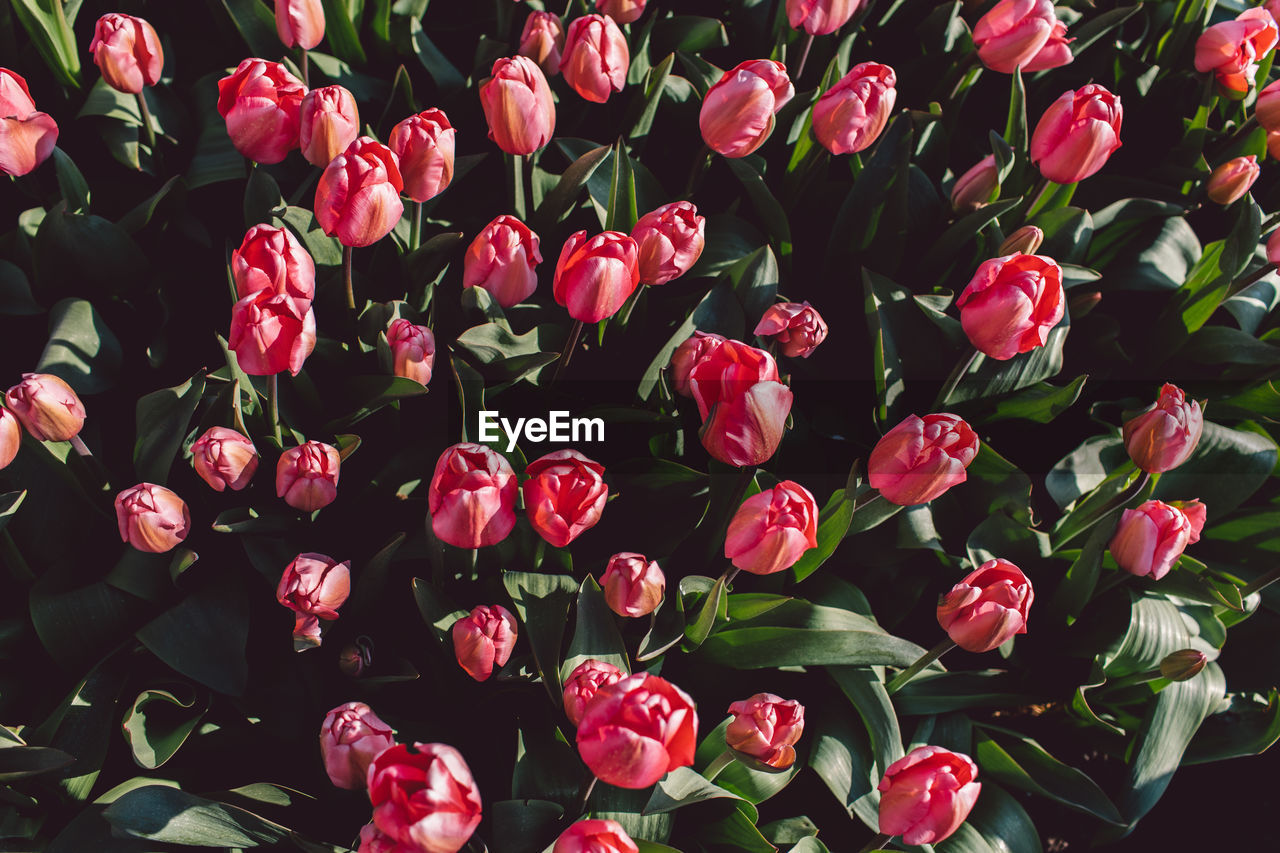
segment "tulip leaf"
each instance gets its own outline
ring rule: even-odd
[[[700,649],[701,658],[735,669],[753,669],[786,666],[837,665],[880,665],[907,666],[923,654],[924,650],[914,644],[887,634],[880,630],[840,630],[793,628],[760,626],[743,628],[729,627],[709,637]]]
[[[1022,688],[1020,680],[1011,673],[997,670],[945,672],[924,671],[893,696],[894,706],[900,714],[909,715],[941,714],[959,710],[1007,707],[1036,701],[1035,695],[1020,692]]]
[[[139,694],[130,709],[125,713],[122,728],[137,763],[148,770],[161,766],[173,756],[200,722],[208,707],[207,695],[203,699],[189,685],[181,684],[168,689],[148,689]]]
[[[0,314],[15,316],[31,316],[43,313],[44,309],[34,298],[28,278],[21,268],[7,260],[0,260]]]
[[[612,161],[612,175],[606,209],[607,214],[604,226],[606,230],[630,233],[639,217],[636,196],[636,184],[632,161],[620,139],[613,148],[611,157]]]
[[[776,299],[780,276],[776,257],[770,246],[762,246],[730,268],[728,275],[743,309],[748,324],[754,331],[754,326]]]
[[[753,805],[735,794],[715,784],[688,767],[679,767],[666,774],[656,785],[648,802],[641,811],[643,815],[661,814],[691,805],[714,799],[727,798],[735,801],[741,811],[749,816],[753,824],[758,814]]]
[[[1074,56],[1078,56],[1089,47],[1098,42],[1108,33],[1122,24],[1141,9],[1141,3],[1107,11],[1079,24],[1071,28],[1070,34],[1073,38],[1071,49]]]
[[[98,216],[68,213],[64,203],[58,203],[41,222],[34,244],[35,283],[38,297],[45,303],[67,296],[94,298],[135,295],[144,289],[147,281],[147,259],[133,239],[117,224]]]
[[[689,317],[678,327],[649,364],[639,385],[638,394],[643,399],[648,399],[656,387],[662,371],[666,369],[675,350],[696,331],[715,333],[734,339],[740,339],[744,334],[745,324],[741,305],[727,282],[721,280],[702,299]]]
[[[137,426],[133,457],[135,470],[141,481],[163,485],[168,482],[169,472],[187,431],[189,422],[201,400],[205,386],[204,375],[198,374],[181,385],[151,393],[140,398],[136,405],[136,420]]]
[[[501,801],[491,804],[494,831],[493,842],[496,849],[516,853],[539,853],[554,842],[561,828],[561,819],[565,809],[558,803],[537,799],[517,799]]]
[[[259,0],[222,0],[222,4],[254,56],[267,57],[278,55],[281,49],[274,16],[271,10]]]
[[[207,799],[165,785],[150,785],[130,791],[108,806],[103,815],[116,830],[128,836],[187,846],[209,846],[243,848],[264,846],[289,841],[292,834],[290,830],[243,809]]]
[[[1189,499],[1192,495],[1205,503],[1211,521],[1217,521],[1239,506],[1264,485],[1275,467],[1280,450],[1269,435],[1258,429],[1232,429],[1206,420],[1199,443],[1187,461],[1173,470],[1162,474],[1152,496],[1164,501]]]
[[[731,811],[723,818],[713,821],[704,821],[697,824],[694,835],[699,841],[709,845],[708,849],[726,849],[748,853],[775,853],[776,848],[766,840],[755,825],[755,818],[740,811]]]
[[[610,146],[598,146],[577,157],[561,176],[553,189],[544,196],[535,213],[536,222],[544,229],[560,221],[569,211],[573,203],[598,168],[611,154],[612,150]]]
[[[1012,175],[1015,182],[1021,183],[1021,177],[1025,172],[1029,162],[1028,139],[1028,126],[1025,84],[1020,67],[1015,67],[1011,77],[1011,91],[1004,138],[1015,154],[1015,166]]]
[[[352,20],[352,15],[345,0],[321,0],[324,10],[326,40],[336,55],[348,63],[365,64],[367,58]]]
[[[1196,734],[1183,757],[1182,764],[1190,765],[1260,754],[1280,740],[1280,692],[1273,688],[1264,696],[1236,694],[1229,696],[1230,702],[1225,709],[1220,708],[1207,718]]]
[[[616,624],[613,612],[607,605],[601,588],[594,578],[588,575],[578,589],[575,613],[575,629],[566,659],[560,669],[561,680],[567,679],[572,670],[589,658],[613,664],[624,672],[631,672],[625,644]]]
[[[860,820],[869,828],[878,833],[878,810],[880,795],[876,788],[881,776],[874,766],[867,731],[853,722],[852,716],[844,709],[821,706],[810,710],[806,724],[805,738],[810,740],[810,752],[809,763],[848,814]]]
[[[642,91],[637,96],[633,104],[643,104],[627,136],[633,147],[638,147],[647,139],[652,128],[653,122],[665,92],[667,82],[670,78],[676,55],[670,52],[660,63],[649,70],[645,78]]]
[[[1113,824],[1122,825],[1123,821],[1119,811],[1099,786],[1084,773],[1059,761],[1034,740],[1012,731],[992,726],[983,726],[975,741],[974,756],[982,772],[1005,784],[1049,798]]]
[[[136,638],[161,660],[177,671],[221,693],[237,696],[242,695],[248,679],[248,667],[245,652],[249,631],[248,603],[242,590],[221,579],[221,583],[209,581],[189,594],[186,598],[136,631]]]
[[[420,19],[411,18],[409,22],[411,41],[414,53],[440,90],[446,94],[461,89],[465,82],[464,77],[428,37],[422,27]],[[326,2],[339,2],[339,0],[326,0]]]
[[[678,15],[663,19],[654,26],[652,37],[653,50],[658,55],[675,51],[684,51],[692,53],[729,45],[729,41],[724,25],[719,19],[690,15]]]
[[[726,160],[731,170],[741,183],[767,230],[780,247],[789,247],[792,238],[787,213],[769,188],[765,181],[763,159],[754,154],[743,158],[731,158]],[[786,249],[782,248],[782,253],[786,254]]]
[[[61,2],[57,0],[12,0],[13,11],[39,54],[52,71],[61,85],[80,88],[80,69],[79,48]]]
[[[194,95],[195,109],[199,118],[199,130],[194,153],[183,177],[187,190],[194,190],[213,183],[244,180],[246,170],[245,159],[236,149],[216,108],[218,91],[216,82],[225,75],[221,72],[213,72],[199,79],[194,85]]]
[[[455,341],[472,356],[485,374],[501,381],[511,381],[529,375],[558,358],[559,352],[546,349],[551,343],[547,336],[557,334],[560,330],[550,325],[539,326],[522,335],[515,335],[502,323],[489,323],[467,329]]]
[[[827,671],[857,711],[868,731],[876,768],[881,773],[904,755],[901,732],[892,702],[881,678],[869,667],[829,666]]]
[[[75,761],[74,757],[60,750],[43,747],[21,745],[0,749],[0,783],[7,783],[64,769]]]
[[[832,556],[845,536],[854,517],[855,506],[846,489],[837,490],[820,511],[818,528],[816,533],[817,547],[805,551],[793,566],[792,571],[797,582],[805,579],[815,571]]]
[[[64,299],[54,305],[50,312],[48,341],[36,367],[36,372],[47,373],[60,377],[81,394],[101,393],[114,385],[122,365],[123,355],[119,340],[88,301],[81,299]]]
[[[829,848],[815,836],[809,836],[799,840],[792,848],[791,846],[789,853],[830,853]],[[882,853],[882,851],[877,850],[873,850],[869,853]]]
[[[970,815],[954,834],[936,845],[937,853],[1042,853],[1043,849],[1038,831],[1023,807],[1010,795],[994,782],[984,780],[982,790]]]
[[[559,656],[568,613],[578,591],[578,584],[570,575],[554,575],[509,571],[503,571],[502,579],[522,625],[527,632],[534,659],[553,704],[559,704],[561,697],[560,664]]]
[[[688,650],[693,650],[701,646],[713,632],[717,624],[722,624],[727,618],[727,598],[724,577],[718,579],[708,587],[701,583],[710,579],[692,576],[681,579],[679,593],[684,602],[684,610],[687,615],[696,606],[696,614],[691,622],[687,622],[684,631],[687,642],[683,646]]]
[[[994,410],[981,421],[987,423],[1013,419],[1026,420],[1038,423],[1048,423],[1071,407],[1079,399],[1088,376],[1082,375],[1060,388],[1042,380],[1018,392],[995,401]]]

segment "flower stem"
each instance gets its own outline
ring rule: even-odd
[[[1226,294],[1223,298],[1223,302],[1270,274],[1277,271],[1278,265],[1269,263],[1263,266],[1254,272],[1238,279],[1231,284]]]
[[[641,283],[629,298],[619,313],[618,318],[619,325],[625,327],[646,286],[645,284]]]
[[[156,138],[153,126],[152,117],[147,102],[145,92],[139,92],[136,96],[139,107],[140,114],[148,145],[154,156],[156,147]]]
[[[78,434],[70,438],[69,441],[72,446],[81,457],[92,457],[93,455],[89,448],[85,444]]]
[[[1114,497],[1103,506],[1086,525],[1058,544],[1056,549],[1061,549],[1069,542],[1075,539],[1090,529],[1115,509],[1124,505],[1141,493],[1151,478],[1151,473],[1143,471],[1141,476],[1133,485]]]
[[[736,760],[732,751],[727,748],[712,761],[702,773],[702,774],[708,781],[712,781],[726,768]]]
[[[1276,213],[1266,219],[1261,226],[1261,233],[1265,233],[1278,224],[1280,224],[1280,213]]]
[[[956,646],[955,642],[948,638],[936,645],[907,668],[901,672],[886,684],[886,692],[891,695],[897,692],[928,666]]]
[[[270,374],[267,379],[267,393],[269,417],[277,446],[282,446],[282,433],[279,414],[278,397],[278,374]]]
[[[583,322],[576,319],[571,330],[567,343],[552,379],[553,383],[558,380],[561,373],[568,365],[570,361],[583,327]]]
[[[1278,580],[1280,580],[1280,568],[1276,568],[1262,576],[1249,583],[1240,590],[1242,600],[1248,596],[1261,591]]]
[[[301,66],[302,80],[305,87],[309,89],[310,88],[309,79],[309,53],[305,48],[302,52]]]
[[[725,570],[722,576],[723,584],[726,590],[739,573],[741,568],[731,565]]]
[[[598,780],[594,774],[590,774],[584,781],[578,792],[576,800],[576,807],[573,814],[580,815],[585,814],[587,804]]]
[[[948,377],[930,409],[931,412],[938,412],[942,406],[946,404],[954,390],[973,364],[979,354],[976,348],[970,347],[967,356],[957,363]]]
[[[415,202],[412,209],[409,250],[411,254],[421,246],[421,233],[423,213],[423,203],[419,202]]]
[[[691,168],[682,197],[686,199],[691,198],[697,185],[709,166],[713,151],[704,143],[693,159]]]
[[[349,246],[344,246],[343,251],[343,274],[347,300],[347,306],[351,311],[355,310],[356,306],[353,287],[352,262],[353,249]]]
[[[891,841],[894,836],[887,834],[882,834],[877,836],[863,848],[859,853],[870,853],[873,851],[883,849],[885,845]]]
[[[794,81],[799,79],[803,72],[814,40],[814,35],[809,33],[804,42],[799,60],[795,71],[790,78]]]

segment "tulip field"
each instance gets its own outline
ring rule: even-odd
[[[1264,847],[1271,830],[1280,716],[1280,235],[1280,0],[610,0],[0,0],[0,544],[0,852],[86,853],[272,850],[312,853],[1046,853]]]

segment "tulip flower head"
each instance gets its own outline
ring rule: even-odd
[[[1197,401],[1187,399],[1183,391],[1175,385],[1165,383],[1156,402],[1150,409],[1124,423],[1122,434],[1125,446],[1130,456],[1140,469],[1153,473],[1160,473],[1178,467],[1191,455],[1199,441],[1203,430],[1203,416],[1201,406]]]
[[[1280,79],[1269,84],[1258,93],[1254,107],[1254,113],[1260,125],[1270,133],[1280,131]]]
[[[896,101],[896,74],[891,67],[879,63],[865,62],[856,65],[819,98],[813,109],[813,131],[818,140],[832,153],[837,155],[859,152],[869,147],[879,136],[886,126]]]
[[[496,668],[503,666],[508,660],[515,645],[518,633],[517,623],[514,616],[506,609],[498,605],[481,605],[474,608],[469,615],[458,620],[452,626],[451,633],[456,658],[460,666],[476,681],[486,681]]]
[[[605,103],[612,92],[621,91],[625,84],[630,61],[630,55],[625,37],[612,18],[602,15],[586,15],[574,19],[569,25],[560,66],[560,70],[571,87],[586,100],[598,103]]]
[[[397,156],[406,195],[419,204],[435,197],[450,185],[454,170],[456,132],[442,110],[430,109],[403,120],[394,127],[389,137],[388,146]]]
[[[639,789],[650,787],[671,770],[693,764],[697,738],[698,719],[693,701],[683,690],[655,675],[640,673],[601,687],[586,708],[578,725],[576,738],[579,754],[588,767],[602,782],[624,788]]]
[[[705,247],[705,218],[698,215],[696,207],[689,201],[679,201],[664,205],[640,217],[630,233],[638,248],[639,283],[650,285],[665,284],[685,274],[697,261]]]
[[[1062,185],[1085,179],[1100,170],[1112,153],[1121,146],[1120,136],[1123,114],[1120,99],[1098,84],[1089,84],[1077,90],[1064,93],[1044,113],[1035,128],[1030,143],[1030,158],[1045,178]]]
[[[577,726],[587,705],[601,687],[613,684],[628,675],[612,664],[594,659],[588,659],[576,667],[565,680],[562,697],[565,713],[571,723]]]
[[[864,0],[786,0],[786,10],[789,24],[793,29],[803,30],[811,35],[825,35],[834,32],[845,24],[864,5]]]
[[[228,134],[237,150],[246,158],[262,164],[279,163],[299,144],[302,102],[307,88],[279,63],[253,58],[242,60],[234,74],[219,80],[218,111],[225,121]]]
[[[440,743],[416,743],[411,746],[400,744],[384,750],[370,764],[368,774],[368,791],[373,810],[373,822],[383,835],[410,850],[425,853],[457,853],[467,842],[481,821],[481,799],[469,767],[456,749]]]
[[[818,508],[813,496],[806,488],[792,481],[782,481],[776,486],[746,499],[732,518],[727,529],[724,553],[734,566],[749,573],[761,575],[772,574],[792,567],[807,550],[817,546],[816,534],[818,518]]]
[[[46,113],[38,111],[30,95],[25,78],[8,69],[0,67],[0,173],[18,177],[28,174],[50,157],[58,139],[58,127],[53,118]]]
[[[311,256],[288,228],[260,224],[249,228],[239,248],[233,250],[231,266],[238,300],[264,290],[291,297],[300,303],[310,304],[314,297],[315,287],[315,265]]]
[[[1198,72],[1214,72],[1221,94],[1233,99],[1242,98],[1254,83],[1259,64],[1276,45],[1280,35],[1280,30],[1270,12],[1263,8],[1249,8],[1234,19],[1210,26],[1199,37],[1195,46],[1195,67]]]
[[[141,483],[118,494],[114,502],[119,532],[122,541],[141,551],[151,553],[165,553],[176,547],[188,537],[191,525],[191,517],[186,504],[176,493],[164,487],[148,483]]]
[[[565,44],[565,35],[560,17],[554,13],[542,11],[533,11],[526,20],[520,37],[518,54],[531,58],[548,77],[558,74]]]
[[[389,234],[404,214],[400,194],[404,187],[396,155],[387,147],[369,137],[359,137],[327,165],[318,182],[315,198],[315,216],[323,231],[347,247],[362,247],[371,245]]]
[[[322,0],[275,0],[275,17],[277,33],[282,43],[287,47],[300,47],[304,50],[314,49],[324,38],[326,23]]]
[[[749,60],[725,72],[719,81],[711,86],[703,100],[699,120],[702,137],[708,147],[726,157],[735,158],[743,157],[755,151],[766,141],[773,131],[776,113],[794,96],[794,88],[783,65],[773,60]]]
[[[491,76],[482,82],[479,91],[481,103],[489,129],[489,136],[504,152],[515,155],[530,154],[545,146],[553,136],[555,127],[555,104],[545,76],[537,63],[526,56],[496,59],[491,71]]]
[[[639,853],[639,848],[619,823],[606,819],[589,819],[576,822],[563,832],[557,839],[552,849],[552,853]]]
[[[1172,504],[1150,499],[1134,509],[1126,509],[1108,546],[1111,555],[1122,569],[1137,576],[1150,576],[1154,581],[1163,578],[1175,565],[1187,546],[1198,541],[1206,519],[1206,507],[1198,500]]]
[[[431,330],[426,326],[416,325],[405,319],[395,319],[390,323],[386,333],[393,359],[393,371],[396,376],[414,380],[425,387],[431,379],[435,354],[435,339]]]
[[[1008,236],[1002,243],[998,251],[1000,256],[1015,254],[1034,254],[1042,244],[1045,236],[1043,230],[1033,225],[1024,225]]]
[[[229,488],[236,492],[247,487],[259,465],[259,455],[251,440],[235,430],[223,427],[211,427],[196,440],[191,447],[193,467],[198,475],[215,491],[221,492]]]
[[[309,441],[303,444],[284,451],[277,465],[276,480],[277,495],[293,508],[306,512],[312,512],[330,504],[336,499],[341,457],[336,447],[316,441]]]
[[[285,568],[277,587],[276,596],[279,603],[295,613],[294,639],[297,650],[322,644],[320,620],[332,621],[338,618],[338,609],[350,595],[350,561],[338,562],[325,555],[317,553],[300,554]]]
[[[772,457],[781,441],[793,398],[791,390],[781,383],[775,360],[766,352],[737,341],[727,340],[716,346],[707,347],[705,353],[688,373],[688,387],[703,420],[700,438],[704,447],[714,458],[734,466],[758,465]]]
[[[554,547],[564,547],[598,522],[608,498],[609,489],[602,479],[605,467],[574,450],[559,450],[546,455],[530,463],[527,469],[528,479],[522,484],[522,493],[529,520],[535,531]]]
[[[952,206],[959,213],[971,212],[984,206],[991,201],[1000,188],[998,167],[994,155],[987,155],[957,179],[951,192],[950,198]]]
[[[461,443],[446,449],[437,462],[428,491],[428,505],[435,537],[456,547],[477,548],[495,544],[505,539],[515,524],[515,506],[518,487],[516,476],[508,461],[501,455],[484,445]]]
[[[1246,195],[1261,173],[1255,154],[1233,158],[1217,166],[1212,172],[1206,184],[1206,193],[1210,200],[1220,205],[1229,205]]]
[[[287,370],[296,376],[315,347],[317,331],[314,312],[309,303],[284,294],[265,289],[247,294],[233,307],[228,346],[235,352],[239,366],[249,375],[274,375]]]
[[[666,583],[664,574],[656,561],[649,561],[642,554],[623,552],[612,556],[600,581],[605,600],[610,609],[621,616],[634,618],[648,615],[656,609],[663,599]]]
[[[86,417],[86,411],[76,392],[62,379],[51,374],[24,373],[21,381],[6,392],[4,401],[9,410],[22,424],[36,441],[68,441],[79,435]]]
[[[727,710],[733,717],[725,731],[726,742],[729,748],[753,761],[765,766],[761,769],[786,770],[794,764],[796,757],[794,746],[801,736],[804,728],[804,707],[796,700],[785,700],[771,693],[758,693],[748,699],[732,703]]]
[[[904,845],[936,844],[952,835],[972,810],[982,786],[976,780],[978,768],[968,756],[933,746],[923,746],[915,749],[888,767],[878,787],[881,794],[879,809],[879,831],[886,835],[901,835]]]
[[[601,13],[608,16],[619,25],[631,23],[637,20],[643,13],[648,0],[597,0],[596,5]]]
[[[16,417],[8,409],[0,407],[0,470],[4,469],[14,461],[21,445],[22,437],[22,426]]]
[[[617,313],[639,284],[638,248],[631,236],[608,230],[590,238],[584,230],[571,235],[564,245],[557,263],[553,284],[553,295],[557,303],[565,306],[571,317],[584,323],[596,323]]]
[[[1000,0],[975,24],[973,38],[979,57],[985,66],[998,72],[1010,74],[1019,67],[1026,73],[1060,67],[1073,61],[1073,55],[1069,47],[1070,42],[1075,40],[1065,38],[1066,25],[1058,20],[1052,2],[1048,0]]]
[[[366,703],[348,702],[328,712],[323,722],[319,736],[321,753],[327,775],[335,786],[346,789],[362,789],[366,786],[368,768],[373,759],[384,750],[395,745],[394,731],[381,720]]]
[[[468,248],[464,257],[463,287],[482,287],[504,308],[512,307],[530,297],[537,287],[536,266],[542,262],[538,236],[514,216],[500,215],[482,229]]]
[[[952,487],[964,482],[967,478],[966,469],[978,453],[979,443],[977,436],[964,420],[952,413],[929,414],[923,418],[911,415],[883,436],[873,449],[868,461],[869,482],[888,502],[902,506],[922,504],[934,500]]]
[[[827,337],[828,327],[818,312],[807,301],[803,303],[777,303],[766,310],[753,333],[758,336],[773,337],[781,347],[782,354],[788,357],[808,358]]]
[[[1028,612],[1034,598],[1031,582],[1016,565],[1006,560],[998,558],[984,563],[953,587],[951,591],[940,598],[936,615],[941,626],[955,643],[967,651],[979,653],[995,649],[1017,634],[1026,633]]]
[[[998,360],[1005,360],[1045,345],[1049,333],[1062,319],[1065,309],[1062,270],[1054,260],[1042,255],[1013,254],[984,261],[957,300],[962,326],[972,345],[986,356]]]
[[[689,382],[690,373],[695,365],[726,340],[722,335],[695,331],[694,335],[680,344],[673,353],[670,366],[673,389],[682,396],[691,397],[692,393]]]
[[[113,13],[100,17],[96,23],[94,36],[89,49],[105,81],[113,88],[123,93],[140,94],[145,87],[155,85],[160,79],[164,63],[163,51],[155,30],[146,20],[129,15]]]
[[[313,165],[324,168],[359,136],[360,122],[357,104],[351,92],[341,86],[334,85],[309,90],[303,98],[300,109],[300,128],[299,143],[304,158]]]

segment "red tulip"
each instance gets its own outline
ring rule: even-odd
[[[310,50],[316,47],[324,37],[326,23],[322,0],[275,0],[275,19],[278,36],[284,45],[291,48],[297,46],[305,50]]]
[[[705,245],[705,218],[698,215],[696,207],[689,201],[679,201],[664,205],[640,217],[629,236],[637,243],[639,279],[642,284],[655,285],[665,284],[685,274],[696,262],[701,255]]]
[[[191,447],[193,467],[198,475],[215,491],[221,492],[228,488],[237,491],[246,488],[259,465],[259,455],[251,440],[237,431],[223,427],[211,427],[196,440]]]
[[[525,56],[496,59],[489,77],[480,85],[480,98],[489,128],[489,137],[506,153],[517,155],[530,154],[545,146],[553,136],[555,127],[555,105],[546,79],[537,63]]]
[[[1171,570],[1187,546],[1198,541],[1206,519],[1206,507],[1198,500],[1170,504],[1150,499],[1134,509],[1125,509],[1108,547],[1112,556],[1122,569],[1137,576],[1149,576],[1154,580],[1159,580]]]
[[[62,378],[49,374],[25,373],[22,381],[8,390],[5,395],[5,403],[34,439],[38,441],[68,441],[80,434],[86,415],[86,410],[74,390]]]
[[[710,348],[688,373],[688,385],[703,421],[700,437],[705,449],[716,459],[738,467],[760,464],[773,456],[783,436],[793,397],[792,392],[781,382],[775,361],[768,353],[737,341],[728,340]]]
[[[48,114],[37,111],[23,77],[6,68],[0,68],[0,172],[16,177],[28,174],[50,157],[58,139],[58,125]]]
[[[565,242],[558,260],[553,283],[553,295],[557,303],[566,307],[570,316],[585,323],[595,323],[617,313],[639,284],[638,247],[630,236],[609,230],[588,239],[587,231],[577,231]]]
[[[700,111],[699,124],[704,141],[710,148],[727,157],[734,158],[744,157],[759,148],[773,131],[776,112],[794,96],[794,88],[782,64],[771,60],[749,60],[726,72],[707,92]]]
[[[421,853],[421,849],[417,845],[403,844],[382,832],[374,823],[370,823],[361,828],[360,841],[357,853]]]
[[[509,659],[516,642],[518,631],[516,620],[509,611],[498,605],[481,605],[474,608],[469,615],[458,620],[452,626],[451,633],[456,658],[460,666],[476,681],[485,681],[490,677],[494,669],[503,666]]]
[[[976,781],[977,767],[969,757],[934,746],[923,746],[915,749],[888,767],[878,787],[882,795],[879,808],[879,830],[886,835],[901,835],[903,843],[909,845],[933,844],[943,840],[955,832],[971,811],[981,790],[981,784]]]
[[[726,729],[725,736],[728,747],[736,752],[776,770],[785,770],[794,764],[796,757],[794,746],[801,736],[804,728],[804,707],[796,700],[784,700],[772,693],[758,693],[748,699],[732,703],[727,710],[734,717]]]
[[[818,99],[813,109],[812,123],[815,136],[833,154],[844,154],[862,151],[871,145],[880,135],[887,123],[896,101],[896,74],[890,66],[872,62],[864,62],[855,66]]]
[[[369,766],[368,787],[375,825],[385,836],[420,853],[457,853],[467,842],[481,821],[481,798],[469,768],[459,752],[452,747],[436,742],[394,746],[380,753]]]
[[[675,768],[692,765],[696,746],[698,722],[694,703],[684,691],[659,676],[641,673],[600,688],[585,710],[577,729],[577,743],[580,756],[596,777],[610,785],[632,789],[647,788]]]
[[[808,358],[828,335],[828,326],[817,311],[807,301],[803,303],[778,303],[767,309],[754,331],[755,335],[773,337],[782,347],[782,354],[788,357]]]
[[[558,74],[565,42],[565,35],[560,17],[552,13],[543,11],[533,11],[527,18],[520,37],[518,53],[533,60],[547,77]]]
[[[407,196],[418,203],[427,201],[445,190],[451,182],[454,170],[456,132],[443,111],[436,109],[429,109],[403,120],[392,129],[387,145],[397,156]]]
[[[1275,47],[1280,36],[1280,30],[1269,12],[1262,8],[1249,8],[1234,19],[1210,26],[1198,38],[1195,48],[1195,69],[1200,72],[1214,71],[1220,90],[1228,96],[1242,97],[1254,83],[1259,62]]]
[[[274,375],[286,370],[296,376],[315,347],[316,329],[314,312],[308,303],[268,290],[259,290],[243,298],[233,307],[229,343],[241,368],[250,375]]]
[[[393,359],[393,371],[396,376],[414,380],[425,387],[431,379],[435,354],[435,340],[432,331],[426,326],[416,325],[405,319],[396,319],[391,322],[386,333]]]
[[[322,724],[319,738],[322,758],[327,775],[335,786],[346,789],[363,789],[366,785],[368,768],[374,758],[384,750],[395,745],[394,731],[381,720],[366,703],[348,702],[328,712]]]
[[[607,101],[612,91],[621,91],[625,84],[630,61],[629,49],[625,38],[612,18],[600,15],[587,15],[574,19],[569,26],[560,67],[566,81],[577,93],[588,101],[603,103]]]
[[[1254,110],[1258,123],[1270,133],[1280,131],[1280,79],[1261,89],[1256,99]]]
[[[751,574],[766,575],[785,570],[795,564],[806,551],[817,546],[816,534],[819,511],[813,495],[798,483],[787,480],[768,490],[763,491],[745,500],[730,521],[726,534],[724,553],[734,566]]]
[[[289,506],[304,512],[312,512],[330,504],[336,499],[341,460],[338,450],[333,446],[316,441],[310,441],[284,451],[279,460],[276,472],[276,488],[278,497],[283,498]]]
[[[514,471],[505,458],[484,445],[461,443],[446,449],[437,462],[428,491],[428,507],[434,534],[440,540],[460,548],[477,548],[495,544],[505,539],[515,525],[515,507],[518,484]]]
[[[144,19],[124,14],[112,13],[100,17],[96,22],[94,36],[89,49],[104,79],[112,87],[127,94],[140,94],[146,86],[155,85],[160,79],[164,64],[163,51],[154,28]]]
[[[670,367],[673,389],[682,396],[693,397],[689,381],[692,369],[727,339],[719,335],[695,331],[694,335],[687,339],[676,348],[672,355]]]
[[[482,287],[503,307],[509,308],[528,298],[537,288],[536,265],[542,262],[538,236],[514,216],[501,215],[488,224],[470,244],[464,257],[463,287]]]
[[[7,409],[0,407],[0,470],[9,466],[16,457],[22,441],[22,426],[16,417]]]
[[[630,552],[622,552],[612,555],[600,580],[605,600],[610,609],[621,616],[634,618],[647,615],[657,609],[663,598],[666,584],[664,574],[656,561],[650,561],[641,554]]]
[[[310,304],[314,297],[315,287],[315,268],[313,259],[289,229],[259,224],[249,229],[238,249],[233,250],[231,264],[238,300],[264,290],[279,295],[286,295],[301,303]]]
[[[976,210],[988,204],[999,189],[998,170],[994,155],[987,155],[957,179],[953,187],[950,198],[952,206],[957,212],[966,213]]]
[[[187,538],[191,527],[190,513],[184,501],[172,491],[164,487],[148,483],[141,483],[118,494],[114,502],[119,534],[122,540],[141,552],[164,553],[170,551]]]
[[[798,30],[802,29],[812,35],[825,35],[834,32],[848,22],[863,4],[863,0],[787,0],[786,5],[787,17],[791,27]]]
[[[598,522],[608,498],[608,487],[603,481],[604,467],[575,450],[560,450],[548,454],[527,465],[528,479],[522,484],[522,493],[529,520],[535,531],[554,547],[564,547]]]
[[[979,57],[985,66],[998,72],[1010,74],[1018,67],[1027,72],[1051,69],[1070,63],[1074,58],[1068,45],[1073,39],[1064,38],[1066,26],[1059,21],[1050,0],[1001,0],[977,22],[972,33]]]
[[[938,600],[937,617],[942,628],[957,645],[970,652],[982,653],[999,647],[1015,635],[1026,633],[1028,612],[1034,598],[1031,582],[1017,566],[1006,560],[997,558],[984,563]]]
[[[386,236],[402,218],[403,208],[400,193],[404,187],[396,156],[390,149],[370,137],[360,137],[328,164],[320,178],[315,195],[315,217],[325,233],[338,239],[344,246],[361,247],[371,245]]]
[[[360,124],[358,108],[353,95],[342,86],[333,85],[308,91],[301,102],[299,143],[304,158],[313,165],[324,168],[359,136]]]
[[[1061,267],[1050,258],[1036,255],[1014,254],[984,261],[957,300],[963,328],[973,347],[995,360],[1005,360],[1045,345],[1049,333],[1063,317],[1065,309]]]
[[[620,25],[635,22],[643,13],[648,0],[597,0],[596,6],[601,13],[608,16]]]
[[[1088,84],[1075,91],[1067,91],[1047,109],[1034,130],[1030,145],[1031,159],[1045,178],[1060,184],[1073,183],[1088,177],[1100,170],[1112,153],[1121,146],[1120,135],[1123,114],[1120,99],[1100,85]]]
[[[869,483],[889,502],[897,505],[908,506],[930,502],[967,478],[966,469],[978,453],[979,443],[977,436],[965,421],[954,414],[929,414],[922,418],[912,415],[884,435],[873,449],[868,461]]]
[[[1211,201],[1224,206],[1235,202],[1246,194],[1259,177],[1261,170],[1257,163],[1256,154],[1234,158],[1219,165],[1212,172],[1206,184],[1206,193]]]
[[[306,93],[306,87],[279,63],[251,58],[243,60],[233,74],[219,81],[218,111],[225,120],[228,134],[237,150],[248,159],[264,164],[279,163],[299,144],[301,102]]]
[[[1272,232],[1265,245],[1266,256],[1269,264],[1280,264],[1280,229]]]
[[[570,722],[575,726],[579,724],[585,708],[601,687],[613,684],[625,677],[625,673],[613,664],[593,659],[589,659],[578,665],[565,681],[562,697],[564,710]]]
[[[576,822],[563,832],[557,839],[552,849],[552,853],[639,853],[639,848],[619,823],[612,820],[604,819],[589,819]]]
[[[1191,455],[1199,441],[1203,430],[1203,416],[1200,404],[1194,400],[1188,401],[1183,391],[1175,385],[1166,383],[1161,389],[1158,401],[1143,413],[1127,421],[1123,427],[1123,440],[1130,456],[1140,469],[1153,473],[1160,473],[1178,467]]]
[[[321,629],[319,620],[331,621],[338,618],[338,609],[350,595],[350,561],[340,563],[325,555],[316,553],[304,553],[297,556],[285,569],[278,584],[276,593],[277,601],[295,613],[294,639],[300,644],[315,646],[321,645]]]

